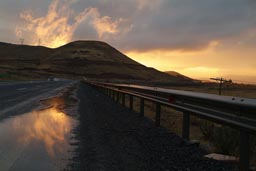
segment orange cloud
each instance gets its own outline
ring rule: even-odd
[[[43,17],[35,18],[32,11],[25,11],[20,14],[20,18],[24,20],[26,24],[17,26],[15,32],[17,37],[22,38],[26,33],[29,35],[34,34],[26,42],[33,45],[38,45],[40,39],[41,46],[42,45],[54,48],[63,45],[72,41],[73,35],[78,26],[85,21],[93,27],[97,33],[99,38],[102,39],[105,34],[115,34],[119,32],[118,26],[123,21],[121,18],[116,20],[112,20],[112,18],[108,16],[101,16],[101,15],[97,8],[87,8],[75,16],[74,15],[74,11],[69,6],[75,1],[65,1],[64,3],[60,3],[60,0],[53,0],[51,4],[49,5],[47,14]],[[74,23],[70,24],[71,19]]]
[[[102,38],[104,34],[105,33],[109,33],[114,34],[118,32],[118,29],[117,29],[119,21],[112,22],[110,17],[106,16],[105,16],[101,18],[96,18],[98,19],[94,20],[94,25],[97,30],[99,37],[100,38]]]

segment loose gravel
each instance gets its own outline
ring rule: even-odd
[[[171,171],[230,171],[235,170],[233,166],[226,163],[204,158],[205,152],[199,148],[193,145],[187,145],[181,138],[174,134],[169,132],[164,128],[157,128],[152,121],[114,102],[108,97],[99,92],[88,85],[82,83],[79,87],[77,94],[79,101],[80,126],[77,131],[77,137],[80,141],[77,156],[74,160],[74,164],[71,170],[112,171]]]

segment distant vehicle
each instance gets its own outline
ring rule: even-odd
[[[47,81],[54,81],[54,77],[53,76],[49,76],[51,77],[48,77]]]
[[[51,76],[50,77],[49,76],[47,80],[50,81],[61,81],[59,80],[61,79]]]
[[[53,77],[53,81],[60,81],[60,79],[55,77],[54,79]]]

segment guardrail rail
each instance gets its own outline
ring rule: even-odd
[[[160,127],[161,110],[161,106],[166,106],[179,111],[183,112],[182,138],[189,141],[190,131],[190,115],[192,115],[224,125],[226,125],[238,129],[240,132],[240,139],[239,170],[242,171],[249,171],[250,167],[249,146],[249,140],[251,135],[256,133],[256,99],[243,98],[228,96],[222,96],[210,94],[168,89],[164,88],[135,85],[125,84],[119,84],[96,82],[85,82],[102,91],[116,101],[120,102],[120,94],[121,96],[121,103],[125,106],[125,96],[129,95],[129,108],[133,111],[133,97],[136,97],[140,99],[140,112],[141,116],[144,116],[144,100],[156,103],[155,114],[155,125]]]

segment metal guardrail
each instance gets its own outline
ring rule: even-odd
[[[182,138],[189,141],[190,129],[190,115],[194,115],[220,124],[229,126],[238,129],[240,132],[240,150],[239,171],[249,171],[250,162],[249,153],[249,140],[251,134],[256,134],[256,99],[242,98],[237,97],[213,95],[204,93],[200,93],[185,91],[168,89],[156,87],[143,86],[137,85],[117,84],[94,82],[86,82],[101,90],[116,101],[120,102],[120,94],[122,99],[121,101],[124,106],[125,102],[125,95],[129,95],[129,108],[133,111],[133,97],[136,97],[140,99],[140,112],[141,116],[144,116],[144,100],[156,103],[155,116],[155,125],[160,127],[161,110],[161,106],[166,106],[174,109],[183,112]]]

